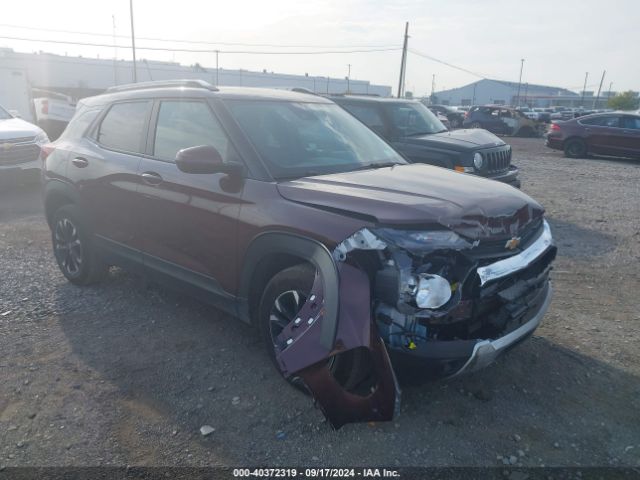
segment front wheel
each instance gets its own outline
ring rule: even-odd
[[[278,368],[276,360],[276,353],[278,349],[278,336],[287,325],[296,319],[298,313],[307,300],[311,291],[315,277],[315,270],[310,264],[301,264],[286,269],[275,275],[267,285],[263,293],[258,310],[258,326],[266,347],[274,364]],[[368,375],[368,364],[365,353],[359,349],[354,349],[330,357],[327,361],[330,372],[343,388],[351,390],[358,386]],[[298,388],[302,388],[302,381],[295,376],[288,379],[291,384]]]
[[[77,285],[87,285],[101,281],[107,272],[107,267],[101,260],[96,252],[87,229],[86,222],[82,221],[83,216],[80,208],[74,205],[66,205],[57,210],[52,220],[52,239],[54,255],[61,271],[68,280]]]

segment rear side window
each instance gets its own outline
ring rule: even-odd
[[[134,102],[114,104],[109,110],[102,121],[98,133],[97,139],[100,144],[107,148],[126,152],[137,153],[143,153],[145,141],[144,135],[150,106],[150,104],[147,100],[142,102]]]
[[[195,146],[208,145],[216,148],[224,161],[228,161],[234,152],[224,131],[207,104],[199,101],[163,101],[160,105],[154,143],[154,156],[165,161],[175,161],[177,152],[182,149]]]
[[[66,140],[76,140],[81,138],[96,118],[100,112],[99,108],[91,110],[85,110],[76,114],[66,128],[60,138]]]
[[[600,126],[609,127],[619,127],[619,117],[615,116],[602,116],[598,117],[587,118],[580,120],[580,123],[586,125]]]

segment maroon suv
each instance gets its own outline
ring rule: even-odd
[[[582,158],[590,154],[608,155],[622,157],[640,158],[640,115],[627,112],[610,112],[612,113],[595,114],[583,116],[568,121],[552,123],[547,134],[546,145],[552,149],[563,150],[567,157],[576,158]]]
[[[353,421],[391,420],[401,395],[391,361],[407,360],[448,376],[479,369],[535,331],[550,303],[551,291],[548,276],[556,251],[541,206],[519,190],[500,183],[423,164],[407,164],[386,142],[333,102],[318,96],[266,89],[216,88],[203,82],[181,81],[122,86],[81,102],[71,123],[46,158],[44,171],[46,215],[51,228],[55,257],[65,277],[80,286],[101,280],[113,264],[124,267],[190,292],[257,327],[281,375],[310,391],[334,428]]]

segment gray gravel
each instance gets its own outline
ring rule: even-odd
[[[194,300],[162,289],[115,268],[103,284],[88,288],[72,287],[59,273],[51,255],[49,233],[41,212],[39,192],[34,188],[0,192],[0,434],[0,466],[63,465],[402,465],[448,466],[453,465],[640,465],[640,314],[638,261],[640,257],[640,163],[621,160],[569,160],[545,148],[541,139],[512,139],[525,190],[544,204],[561,251],[553,276],[556,295],[551,309],[537,335],[481,373],[455,381],[404,385],[401,415],[392,423],[349,425],[334,433],[308,399],[279,379],[252,329]],[[200,429],[205,425],[215,430],[204,436]]]

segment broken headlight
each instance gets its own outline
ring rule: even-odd
[[[439,275],[425,274],[420,274],[416,289],[415,298],[416,305],[420,308],[436,309],[446,304],[451,297],[451,286],[447,280]]]
[[[388,243],[394,244],[399,247],[409,251],[432,251],[444,249],[460,250],[473,247],[473,244],[462,238],[454,232],[446,230],[423,231],[413,230],[401,230],[390,228],[379,228],[371,230],[378,237]]]

